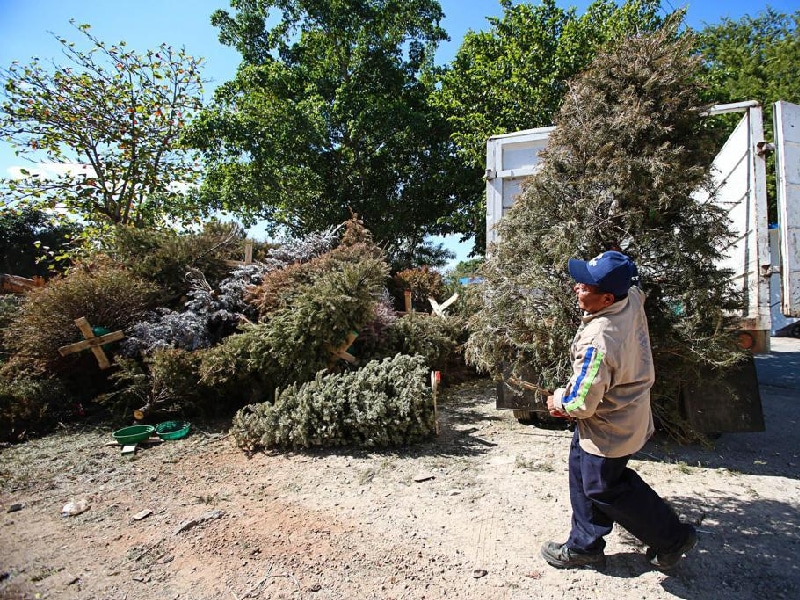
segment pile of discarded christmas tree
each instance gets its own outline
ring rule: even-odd
[[[343,445],[398,446],[430,437],[435,428],[430,372],[444,368],[465,336],[464,320],[458,316],[438,316],[416,311],[398,312],[385,254],[355,217],[339,227],[284,244],[262,247],[256,261],[237,264],[231,258],[242,253],[243,232],[218,224],[195,236],[129,230],[118,233],[112,250],[81,263],[16,304],[4,303],[3,362],[0,366],[0,417],[17,438],[54,417],[100,405],[129,420],[133,411],[144,418],[167,411],[208,416],[233,415],[231,433],[243,449]],[[90,348],[74,322],[83,317],[97,339],[110,333],[123,339]],[[102,370],[96,357],[98,350],[109,357],[110,367]],[[446,293],[437,272],[438,294]]]

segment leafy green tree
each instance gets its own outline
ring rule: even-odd
[[[12,201],[32,202],[52,208],[58,205],[92,225],[122,224],[140,227],[160,225],[167,219],[191,219],[196,213],[195,197],[182,192],[196,181],[199,171],[189,155],[178,147],[178,135],[201,105],[202,83],[200,72],[202,61],[164,44],[141,55],[127,49],[124,42],[109,46],[92,35],[89,26],[73,24],[92,45],[86,52],[77,48],[74,43],[59,37],[67,63],[47,65],[35,57],[29,65],[14,64],[0,72],[5,91],[0,118],[0,135],[16,147],[18,154],[49,169],[59,167],[59,175],[49,178],[31,170],[22,170],[23,179],[2,181]]]
[[[485,247],[485,191],[481,176],[485,167],[486,140],[491,136],[519,130],[551,125],[567,89],[567,81],[586,67],[599,49],[607,43],[632,34],[654,31],[661,25],[659,0],[630,0],[620,6],[612,0],[595,0],[580,17],[575,8],[562,9],[554,0],[543,0],[536,5],[525,3],[515,5],[509,0],[500,0],[505,13],[499,18],[489,18],[490,30],[483,32],[468,32],[452,64],[443,76],[434,100],[443,112],[454,131],[453,136],[470,177],[461,194],[465,201],[447,218],[451,228],[467,236],[476,235],[475,252],[481,255]]]
[[[80,225],[73,223],[65,223],[31,207],[18,210],[7,208],[0,213],[0,255],[3,259],[0,263],[0,272],[24,277],[45,276],[64,269],[69,266],[68,254],[69,246],[80,233]]]
[[[472,258],[460,262],[452,269],[446,272],[445,276],[446,280],[458,282],[461,278],[474,278],[479,272],[484,262],[484,258]]]
[[[778,100],[800,103],[800,14],[800,10],[788,16],[768,8],[754,17],[747,15],[736,21],[724,18],[719,25],[708,25],[697,34],[698,48],[708,69],[709,99],[715,102],[732,102],[757,99],[765,108],[768,117],[771,113],[771,104]]]
[[[720,24],[707,26],[697,34],[697,48],[703,58],[707,71],[707,98],[714,103],[726,103],[750,100],[757,100],[764,109],[765,137],[773,140],[773,103],[779,100],[800,103],[800,17],[800,10],[788,16],[768,8],[755,17],[745,16],[739,20],[723,19]],[[777,218],[775,180],[771,157],[768,169],[768,189],[770,220],[774,222]],[[726,122],[731,129],[739,119],[741,115],[723,115],[717,119]]]
[[[742,359],[732,331],[741,300],[731,289],[729,271],[717,268],[721,251],[731,239],[725,211],[711,202],[697,202],[692,195],[701,188],[713,195],[710,167],[718,142],[704,124],[700,60],[691,52],[691,36],[677,37],[675,23],[653,34],[624,38],[596,57],[591,66],[572,82],[543,156],[543,163],[499,226],[500,241],[488,257],[483,270],[486,281],[481,310],[473,317],[466,356],[472,363],[501,377],[503,367],[547,390],[565,383],[571,372],[568,356],[569,344],[580,322],[566,260],[575,256],[587,259],[611,248],[621,248],[637,262],[641,283],[648,296],[646,307],[657,375],[652,397],[654,410],[664,425],[680,436],[689,432],[676,405],[681,384],[696,381],[704,368],[724,368]]]
[[[454,209],[454,187],[449,180],[456,164],[455,149],[446,123],[428,101],[434,85],[432,56],[439,42],[447,37],[439,22],[443,15],[436,0],[344,0],[340,2],[293,0],[256,2],[240,0],[232,2],[234,12],[216,11],[211,22],[220,28],[220,40],[241,52],[242,60],[236,78],[217,89],[214,106],[202,114],[189,130],[186,141],[204,152],[208,168],[203,188],[204,199],[216,207],[238,213],[246,222],[265,219],[271,231],[282,230],[297,236],[344,222],[355,212],[380,244],[391,244],[392,254],[405,258],[423,246],[426,235],[449,233],[439,220]]]

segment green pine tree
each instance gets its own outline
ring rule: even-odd
[[[653,396],[654,411],[664,427],[677,436],[693,435],[679,414],[678,401],[680,386],[697,379],[702,370],[736,363],[743,358],[733,335],[733,312],[741,305],[729,282],[731,273],[715,266],[730,235],[726,214],[712,203],[696,201],[695,191],[711,192],[710,167],[718,141],[704,122],[699,75],[702,67],[693,53],[689,35],[678,35],[674,21],[656,33],[624,39],[597,57],[588,69],[571,83],[548,143],[541,170],[527,182],[515,205],[498,225],[499,241],[491,251],[484,267],[484,307],[473,317],[466,355],[469,362],[500,377],[500,364],[519,377],[524,374],[541,388],[552,389],[565,383],[570,375],[569,346],[580,320],[566,264],[570,256],[588,259],[607,249],[620,249],[636,260],[643,289],[648,294],[647,309],[657,375]]]

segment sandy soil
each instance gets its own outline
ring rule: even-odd
[[[121,456],[108,431],[68,431],[0,450],[0,598],[164,599],[439,599],[622,598],[787,599],[800,598],[800,443],[796,428],[800,415],[800,340],[773,339],[773,353],[757,358],[767,432],[723,435],[713,448],[680,447],[655,439],[633,461],[633,467],[701,531],[699,546],[669,575],[648,568],[642,545],[618,527],[608,539],[608,567],[602,572],[591,570],[557,571],[538,558],[542,541],[565,539],[570,520],[566,465],[570,432],[520,425],[509,412],[494,410],[494,389],[486,380],[450,389],[440,399],[441,435],[432,442],[401,452],[328,451],[293,454],[243,454],[222,431],[195,431],[185,439],[140,448],[132,458]],[[65,502],[83,499],[91,504],[87,512],[66,518],[60,515]]]

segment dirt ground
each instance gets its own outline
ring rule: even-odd
[[[757,357],[767,432],[723,435],[713,448],[680,447],[655,439],[632,461],[632,466],[699,529],[700,544],[669,576],[648,567],[642,545],[618,527],[608,539],[608,567],[602,572],[591,570],[557,571],[539,559],[539,546],[548,539],[564,541],[570,520],[566,464],[570,432],[520,425],[510,413],[494,409],[494,389],[487,380],[450,389],[440,397],[441,436],[429,443],[399,452],[330,451],[289,454],[243,454],[223,431],[195,431],[187,438],[139,448],[132,458],[121,456],[108,431],[67,431],[0,450],[0,598],[139,599],[143,600],[279,598],[312,600],[361,599],[699,598],[712,600],[800,598],[800,440],[796,429],[800,416],[800,340],[773,338],[773,353]],[[62,518],[64,503],[88,499],[88,511]]]

